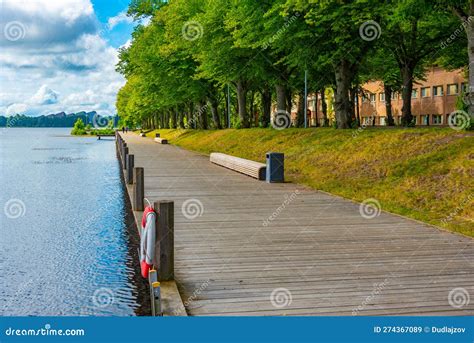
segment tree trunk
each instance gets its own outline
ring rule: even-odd
[[[305,103],[305,93],[304,89],[301,91],[300,91],[298,99],[298,106],[296,122],[296,126],[299,127],[304,127],[304,118],[305,114],[304,112],[305,106],[304,101]]]
[[[269,88],[265,87],[261,95],[262,95],[262,112],[263,114],[261,122],[263,127],[268,127],[269,123],[270,123],[271,111],[271,106],[272,96],[271,91]]]
[[[240,81],[237,81],[237,85],[236,90],[237,88],[238,106],[238,111],[240,120],[243,128],[249,128],[249,123],[247,109],[247,90],[246,86],[242,80],[238,80]]]
[[[319,112],[318,105],[319,107],[318,101],[318,97],[319,93],[317,92],[315,92],[314,95],[314,111],[315,125],[316,127],[320,126],[318,116],[318,110]]]
[[[177,128],[177,124],[178,110],[176,106],[172,111],[171,109],[171,114],[172,118],[171,123],[172,129],[176,129]]]
[[[218,108],[218,102],[216,98],[215,97],[211,97],[210,96],[209,101],[211,105],[211,110],[214,127],[218,129],[222,129]]]
[[[225,109],[226,111],[224,117],[225,128],[229,128],[230,127],[229,122],[229,114],[228,116],[230,109],[229,107],[228,94],[226,89],[224,89]]]
[[[356,109],[355,105],[357,90],[357,86],[353,87],[351,87],[349,92],[350,96],[351,114],[351,122],[356,121],[357,121],[358,126],[360,124],[356,115]]]
[[[336,65],[335,72],[336,85],[335,100],[335,113],[337,125],[337,128],[343,129],[347,129],[351,127],[351,121],[352,113],[351,109],[350,90],[352,75],[350,64],[348,61],[343,59]]]
[[[290,114],[290,118],[291,116],[293,106],[292,97],[293,95],[290,89],[287,86],[286,91],[287,106],[286,111]]]
[[[254,125],[254,126],[258,126],[257,116],[255,112],[255,103],[254,105],[255,97],[255,91],[251,91],[250,98],[250,126],[251,126],[253,121]]]
[[[185,113],[185,109],[184,106],[178,106],[177,110],[178,110],[179,121],[178,124],[181,129],[185,127],[184,122]]]
[[[471,2],[470,16],[470,20],[468,25],[466,26],[466,30],[468,41],[469,65],[469,87],[466,102],[469,108],[469,115],[474,118],[474,16],[474,2]]]
[[[205,101],[202,101],[198,104],[200,104],[200,108],[199,108],[198,113],[199,119],[198,117],[199,124],[199,128],[206,130],[208,129],[207,112],[207,105]]]
[[[323,117],[323,125],[324,127],[328,127],[329,126],[329,122],[327,114],[327,105],[325,97],[325,90],[323,87],[320,92],[321,94],[321,106]]]
[[[282,113],[287,111],[287,105],[286,100],[287,102],[286,87],[282,84],[277,84],[276,87],[277,107],[277,112],[281,112]]]
[[[392,98],[392,88],[389,84],[384,84],[385,104],[387,120],[387,125],[390,126],[394,126],[395,124],[394,119],[392,113],[391,96]]]
[[[165,111],[164,118],[164,127],[165,129],[169,129],[169,121],[170,123],[169,116],[169,111]]]
[[[360,110],[359,101],[359,96],[360,88],[357,88],[355,95],[355,100],[356,116],[358,124],[358,126],[361,126]]]
[[[408,126],[412,124],[413,118],[411,108],[411,101],[413,85],[413,81],[414,67],[408,64],[403,65],[401,70],[402,76],[403,87],[402,88],[402,98],[403,102],[402,111],[402,126]]]
[[[194,105],[193,102],[190,102],[189,104],[189,108],[187,114],[187,123],[186,127],[189,129],[194,129],[195,127],[194,109]]]

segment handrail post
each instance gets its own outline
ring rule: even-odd
[[[133,194],[132,209],[135,211],[143,211],[144,209],[144,168],[142,167],[134,167],[133,178]]]
[[[126,147],[124,149],[123,169],[125,169],[126,171],[127,167],[127,161],[129,153],[129,149],[130,148]]]
[[[133,180],[134,162],[134,156],[133,154],[129,154],[128,156],[127,154],[126,169],[126,183],[129,184],[133,184]]]
[[[157,212],[156,221],[156,239],[154,263],[158,272],[158,281],[167,281],[174,280],[174,201],[159,201],[154,203],[154,207]]]

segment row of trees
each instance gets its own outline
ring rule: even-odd
[[[403,96],[402,123],[409,126],[412,122],[411,101],[413,82],[422,77],[426,67],[435,64],[450,68],[468,67],[469,56],[474,61],[474,3],[469,0],[351,0],[344,1],[306,0],[169,0],[132,0],[128,13],[136,19],[151,18],[150,24],[136,27],[131,45],[121,50],[117,70],[125,75],[127,82],[117,96],[117,111],[127,125],[141,125],[145,127],[184,127],[207,128],[269,126],[273,103],[278,113],[291,113],[293,102],[297,98],[297,126],[303,125],[305,84],[303,75],[308,74],[308,92],[319,93],[324,102],[325,89],[333,88],[335,121],[338,128],[351,128],[357,121],[356,101],[363,91],[360,85],[369,80],[383,80],[387,100],[395,90]],[[388,124],[394,125],[389,100],[387,104]],[[322,114],[327,124],[327,110],[324,105]]]

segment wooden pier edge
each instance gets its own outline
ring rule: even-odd
[[[187,313],[176,283],[175,280],[160,281],[161,295],[161,310],[164,316],[187,316]],[[126,176],[127,170],[123,169],[122,161],[118,155],[121,168],[121,173],[122,181],[127,191],[127,195],[131,204],[134,202],[134,184],[127,184]],[[137,229],[140,228],[143,211],[135,211],[130,208],[129,210],[132,212]],[[118,134],[119,138],[120,134]]]

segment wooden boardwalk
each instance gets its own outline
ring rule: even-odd
[[[458,235],[445,232],[424,224],[384,212],[372,219],[361,217],[359,204],[293,184],[268,184],[212,164],[207,157],[169,145],[157,144],[150,139],[130,133],[121,134],[128,144],[130,153],[135,155],[135,166],[144,167],[145,179],[145,196],[150,200],[175,200],[175,266],[176,282],[189,315],[474,315],[474,240]]]

